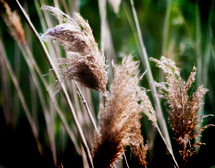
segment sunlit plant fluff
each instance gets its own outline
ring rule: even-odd
[[[139,76],[138,66],[139,62],[132,61],[132,56],[127,56],[129,57],[124,58],[121,66],[116,66],[113,64],[114,75],[114,79],[110,87],[110,92],[106,96],[106,100],[105,107],[101,104],[99,115],[98,117],[99,121],[99,127],[97,132],[95,132],[94,144],[93,153],[93,162],[95,168],[100,167],[112,167],[113,165],[122,155],[126,146],[129,145],[135,154],[138,161],[143,165],[147,165],[145,160],[147,152],[147,145],[144,146],[143,142],[143,138],[141,134],[141,125],[139,121],[141,117],[141,113],[145,107],[143,109],[144,103],[139,104],[138,102],[143,101],[149,101],[149,99],[144,99],[147,97],[144,89],[138,86],[139,82],[143,76]]]
[[[106,91],[107,77],[107,72],[105,71],[107,67],[105,63],[105,58],[103,54],[101,54],[98,48],[98,44],[96,43],[91,29],[87,21],[86,21],[77,13],[73,13],[74,17],[72,18],[61,11],[53,7],[47,6],[43,6],[42,9],[51,11],[56,18],[61,20],[66,23],[58,25],[57,26],[46,31],[41,37],[43,40],[51,39],[57,42],[64,47],[70,56],[69,58],[64,58],[58,59],[59,65],[66,65],[66,68],[60,69],[61,75],[61,81],[57,81],[56,92],[60,91],[60,83],[66,79],[71,79],[75,80],[92,89],[100,91],[104,93]]]
[[[207,125],[203,127],[199,128],[199,125],[203,122],[203,118],[209,116],[209,115],[202,116],[198,116],[197,113],[198,111],[204,103],[200,102],[201,98],[205,95],[208,90],[207,88],[203,88],[203,85],[199,86],[195,92],[191,95],[188,94],[188,90],[191,88],[192,84],[195,80],[196,71],[196,67],[194,67],[186,83],[181,78],[180,73],[180,69],[176,67],[175,63],[171,60],[162,56],[160,61],[151,57],[150,60],[155,62],[158,67],[162,69],[166,78],[166,82],[158,83],[154,82],[154,85],[159,88],[160,97],[166,99],[169,106],[168,110],[168,119],[171,127],[175,134],[176,141],[181,145],[183,149],[181,152],[184,161],[187,161],[188,156],[191,156],[194,152],[194,147],[197,145],[201,145],[204,143],[197,143],[192,146],[188,145],[192,139],[198,137],[204,129],[213,125]]]
[[[25,45],[26,43],[25,33],[24,32],[20,18],[17,12],[17,11],[12,12],[10,7],[4,0],[0,0],[0,4],[1,2],[4,7],[5,11],[5,13],[4,14],[1,10],[0,13],[0,14],[5,22],[9,29],[10,34],[13,36],[16,41]]]

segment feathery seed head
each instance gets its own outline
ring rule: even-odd
[[[1,11],[0,13],[2,17],[9,29],[10,33],[16,41],[17,41],[25,45],[26,43],[25,35],[20,18],[17,12],[17,11],[12,12],[11,9],[8,4],[4,0],[0,0],[0,3],[2,3],[5,9],[5,13],[4,13]]]
[[[60,84],[63,80],[68,79],[73,79],[92,89],[100,91],[105,93],[106,89],[107,79],[107,72],[105,71],[107,67],[105,63],[105,57],[100,52],[96,43],[91,29],[88,23],[78,13],[74,13],[74,17],[72,18],[64,13],[58,9],[48,6],[43,6],[42,9],[52,11],[56,18],[63,20],[66,24],[61,24],[55,27],[48,30],[40,37],[45,40],[51,39],[57,42],[64,47],[64,49],[72,56],[65,59],[59,59],[60,65],[66,65],[67,67],[61,71],[62,75],[61,81],[57,81],[56,93],[60,90]]]
[[[105,108],[101,106],[99,116],[99,127],[98,132],[95,133],[95,141],[93,151],[93,159],[95,167],[111,167],[114,163],[123,153],[125,146],[130,145],[137,157],[139,162],[144,165],[146,165],[145,157],[146,159],[147,146],[144,146],[143,142],[143,138],[141,135],[140,124],[139,120],[141,117],[140,113],[142,109],[138,103],[141,97],[139,93],[142,89],[138,85],[140,80],[138,68],[139,62],[132,61],[132,56],[127,56],[129,57],[124,58],[121,66],[117,66],[113,65],[114,73],[114,78],[113,82],[110,86],[110,91],[106,97],[106,103]]]
[[[200,128],[196,131],[195,130],[199,125],[202,121],[203,118],[209,116],[198,116],[197,113],[200,107],[204,104],[200,102],[201,98],[205,95],[208,89],[203,87],[202,85],[198,87],[196,91],[192,95],[188,95],[188,90],[191,88],[192,84],[195,80],[196,71],[196,67],[194,67],[186,83],[181,79],[180,72],[179,68],[176,67],[175,63],[171,60],[162,56],[160,61],[151,57],[150,60],[156,62],[158,67],[162,69],[166,78],[166,83],[158,83],[154,82],[153,84],[159,88],[160,96],[161,97],[167,100],[167,104],[169,105],[168,114],[169,114],[168,118],[170,125],[175,133],[176,139],[179,144],[183,147],[183,158],[186,162],[186,157],[190,155],[190,150],[187,145],[190,140],[199,136],[203,129],[207,127],[211,125],[206,126],[206,127]]]

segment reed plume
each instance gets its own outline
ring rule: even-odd
[[[112,167],[113,165],[122,155],[126,146],[129,145],[136,155],[139,162],[143,165],[147,165],[145,160],[147,151],[147,146],[148,145],[144,146],[140,128],[141,125],[139,121],[141,117],[141,111],[142,109],[138,103],[142,97],[138,94],[144,90],[137,85],[143,76],[139,76],[138,66],[139,62],[132,61],[132,56],[127,56],[129,57],[124,58],[121,66],[115,66],[113,63],[114,78],[113,82],[110,86],[110,92],[106,96],[106,100],[105,107],[101,106],[98,118],[99,120],[99,125],[98,132],[95,132],[94,144],[93,153],[93,162],[95,167]]]
[[[105,71],[107,67],[105,63],[105,58],[103,54],[101,54],[98,48],[98,44],[96,43],[91,29],[87,21],[86,21],[77,13],[73,13],[74,17],[72,18],[61,11],[53,7],[47,6],[43,6],[42,9],[51,11],[56,18],[65,22],[64,24],[57,25],[57,26],[46,31],[41,37],[43,40],[51,39],[57,42],[64,47],[70,56],[68,58],[64,58],[58,59],[59,64],[67,66],[58,72],[62,73],[61,74],[61,81],[57,80],[56,92],[60,91],[60,83],[66,79],[70,80],[72,79],[77,81],[83,84],[83,85],[92,89],[100,91],[104,93],[106,91],[107,77],[107,72]]]
[[[183,161],[186,162],[188,157],[194,153],[194,147],[197,145],[201,145],[204,143],[198,143],[191,146],[193,147],[189,147],[188,144],[193,139],[199,136],[204,129],[213,125],[207,125],[199,129],[199,124],[203,122],[203,118],[210,115],[198,116],[197,113],[198,111],[204,103],[200,102],[202,97],[205,95],[208,90],[207,88],[203,88],[203,85],[199,86],[195,92],[191,95],[188,94],[188,90],[192,87],[192,84],[195,80],[196,71],[196,67],[194,67],[186,83],[180,76],[180,69],[176,67],[175,63],[171,60],[162,56],[160,61],[151,57],[150,60],[155,62],[159,68],[163,70],[167,82],[158,83],[154,82],[154,85],[159,88],[160,97],[166,99],[169,108],[167,109],[168,113],[168,119],[171,127],[175,134],[176,141],[182,146],[182,150],[180,152],[183,157]]]
[[[26,42],[25,34],[24,32],[20,18],[17,12],[17,11],[12,12],[10,7],[4,0],[0,0],[0,2],[3,6],[5,11],[3,12],[1,11],[0,13],[2,17],[9,29],[10,33],[14,38],[17,42],[23,43],[25,46]]]

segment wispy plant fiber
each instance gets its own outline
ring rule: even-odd
[[[17,12],[17,11],[12,12],[10,7],[4,0],[0,0],[0,3],[2,3],[5,9],[5,13],[1,12],[0,13],[2,17],[9,29],[10,33],[15,39],[15,40],[24,44],[26,44],[25,34],[22,26],[20,18]]]
[[[167,110],[169,115],[168,118],[171,127],[175,134],[176,141],[183,147],[181,152],[183,156],[183,161],[187,161],[188,156],[191,156],[194,152],[192,148],[187,145],[194,138],[198,137],[204,129],[212,125],[207,125],[201,128],[199,128],[200,123],[202,123],[204,117],[210,116],[208,115],[202,116],[198,116],[197,113],[200,108],[203,104],[203,102],[200,102],[202,97],[205,95],[208,90],[207,88],[203,88],[203,85],[199,86],[195,92],[191,96],[188,92],[192,85],[195,80],[196,71],[196,67],[194,67],[187,81],[188,82],[183,81],[180,75],[180,69],[176,67],[175,63],[171,60],[162,56],[160,61],[151,57],[150,60],[155,62],[158,66],[158,67],[162,69],[166,78],[166,82],[158,83],[154,82],[154,85],[158,87],[160,93],[159,97],[166,99],[169,108]],[[198,143],[193,145],[193,147],[197,145],[202,145],[202,143]]]
[[[64,47],[65,50],[69,53],[70,57],[68,58],[58,59],[59,65],[67,65],[60,70],[61,76],[61,81],[57,81],[56,92],[60,91],[60,84],[63,80],[68,79],[72,79],[77,81],[83,84],[83,85],[92,89],[100,91],[104,93],[106,91],[107,77],[107,72],[105,71],[107,67],[105,63],[105,57],[100,52],[98,48],[98,44],[96,43],[91,29],[87,21],[84,20],[78,13],[74,13],[74,17],[72,18],[61,11],[53,7],[47,6],[43,6],[42,9],[51,11],[57,19],[61,20],[66,23],[58,25],[57,26],[48,30],[42,36],[43,40],[51,39],[57,42]]]
[[[126,146],[129,145],[136,155],[139,161],[142,165],[146,165],[146,160],[147,146],[148,145],[144,146],[140,128],[141,125],[139,121],[141,117],[142,108],[138,102],[143,99],[141,95],[144,89],[138,86],[139,81],[141,80],[142,76],[139,76],[138,66],[139,62],[132,61],[132,56],[127,56],[129,57],[124,58],[121,66],[117,66],[113,65],[114,74],[114,78],[113,82],[110,86],[110,92],[106,96],[106,100],[105,107],[101,106],[99,116],[99,125],[98,132],[95,132],[95,141],[93,151],[93,162],[95,167],[111,167],[122,155]]]

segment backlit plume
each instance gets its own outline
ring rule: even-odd
[[[61,11],[53,7],[47,6],[43,6],[42,9],[51,11],[56,18],[61,20],[66,23],[57,26],[48,30],[43,34],[41,38],[45,40],[51,39],[57,42],[64,47],[70,56],[69,58],[64,58],[58,59],[58,63],[62,66],[64,65],[67,66],[60,70],[61,74],[61,81],[57,81],[56,92],[60,91],[60,83],[64,80],[68,79],[72,79],[77,81],[83,84],[83,85],[92,89],[100,91],[104,93],[106,91],[107,77],[107,72],[105,71],[107,67],[105,63],[105,58],[103,54],[101,54],[98,48],[98,44],[96,43],[91,29],[87,21],[86,21],[77,13],[73,13],[74,17],[72,18]]]
[[[9,29],[10,34],[13,36],[16,41],[21,43],[25,45],[26,45],[26,40],[25,35],[20,18],[17,12],[17,11],[12,12],[10,7],[4,0],[0,0],[0,3],[2,3],[5,9],[5,13],[4,13],[0,11],[0,13],[2,17]]]
[[[188,94],[188,90],[191,88],[192,84],[195,80],[196,71],[196,67],[194,67],[186,83],[181,79],[179,67],[178,69],[175,64],[172,60],[161,56],[161,61],[153,58],[149,59],[157,63],[158,67],[162,69],[166,78],[166,82],[158,83],[155,82],[154,85],[158,87],[160,92],[160,97],[166,99],[169,107],[168,110],[168,119],[171,127],[175,134],[176,141],[183,147],[181,152],[184,161],[187,161],[187,157],[193,154],[194,150],[188,144],[192,139],[197,137],[206,128],[213,125],[207,125],[201,128],[199,128],[200,123],[202,123],[203,118],[210,115],[204,116],[198,116],[197,113],[203,104],[200,100],[206,93],[209,89],[203,87],[202,85],[198,87],[196,91],[192,94]],[[193,144],[193,148],[195,145],[200,145],[203,143]]]
[[[144,146],[140,128],[141,126],[140,122],[139,122],[143,108],[137,101],[146,101],[142,99],[147,95],[142,96],[141,94],[146,91],[144,89],[138,86],[138,84],[141,79],[143,75],[139,77],[138,65],[139,67],[139,62],[132,61],[132,56],[127,56],[129,57],[123,58],[122,65],[117,66],[113,65],[114,74],[114,78],[113,82],[110,86],[110,92],[106,96],[106,100],[105,107],[101,106],[98,119],[99,119],[99,125],[98,132],[95,132],[95,141],[93,151],[93,161],[95,168],[100,167],[112,167],[116,160],[120,158],[122,155],[126,146],[129,145],[135,154],[138,161],[143,165],[147,165],[145,160],[147,151],[147,146],[148,145]]]

